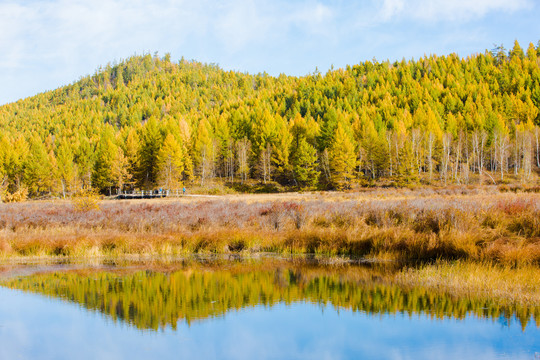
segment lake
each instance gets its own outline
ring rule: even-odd
[[[61,264],[14,266],[4,269],[0,290],[0,359],[256,359],[540,359],[540,321],[534,318],[532,308],[506,308],[489,299],[464,299],[419,288],[402,288],[383,280],[395,270],[395,266],[359,263],[333,263],[319,259],[263,257],[258,259],[232,258],[200,258],[146,262],[112,261],[95,264]]]

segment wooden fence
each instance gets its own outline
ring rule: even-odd
[[[149,190],[131,191],[127,191],[121,192],[115,197],[118,199],[150,199],[157,198],[176,197],[180,197],[184,195],[183,190],[177,189],[172,190]]]

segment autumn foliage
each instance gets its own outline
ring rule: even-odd
[[[217,182],[236,189],[247,182],[276,183],[287,188],[347,189],[356,185],[390,184],[401,186],[420,184],[535,183],[540,162],[540,48],[530,44],[525,52],[517,42],[510,51],[500,47],[492,51],[461,58],[456,55],[424,57],[415,61],[387,62],[368,61],[355,65],[300,77],[257,75],[222,70],[216,65],[183,60],[171,63],[170,56],[135,56],[113,65],[108,65],[70,85],[0,107],[0,177],[6,194],[13,194],[26,187],[30,197],[66,197],[91,186],[104,194],[114,195],[120,189],[178,188],[187,184],[204,186]]]

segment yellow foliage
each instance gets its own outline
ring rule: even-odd
[[[71,199],[74,209],[81,212],[87,212],[93,210],[99,210],[100,208],[99,204],[100,198],[98,194],[93,190],[86,189],[74,194]]]
[[[14,202],[22,202],[26,200],[28,196],[28,189],[25,187],[21,187],[20,189],[11,194],[10,193],[6,191],[2,194],[2,201],[7,203]]]

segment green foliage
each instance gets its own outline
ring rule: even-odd
[[[40,139],[35,135],[31,140],[30,147],[30,151],[25,163],[25,183],[29,185],[29,190],[32,195],[41,195],[51,190],[54,180],[53,166],[46,148]]]
[[[138,182],[141,187],[150,187],[157,179],[157,168],[156,164],[158,152],[161,146],[163,136],[157,120],[152,116],[140,130],[140,136],[139,134],[140,142],[139,153]]]
[[[287,123],[280,116],[276,120],[276,132],[272,148],[272,161],[275,168],[276,178],[281,180],[281,182],[286,182],[290,175],[290,151],[292,140],[292,136],[287,126]]]
[[[293,156],[292,163],[294,178],[300,187],[311,187],[316,186],[320,173],[317,169],[317,153],[315,148],[307,142],[305,138],[301,137],[298,143],[298,146]]]

